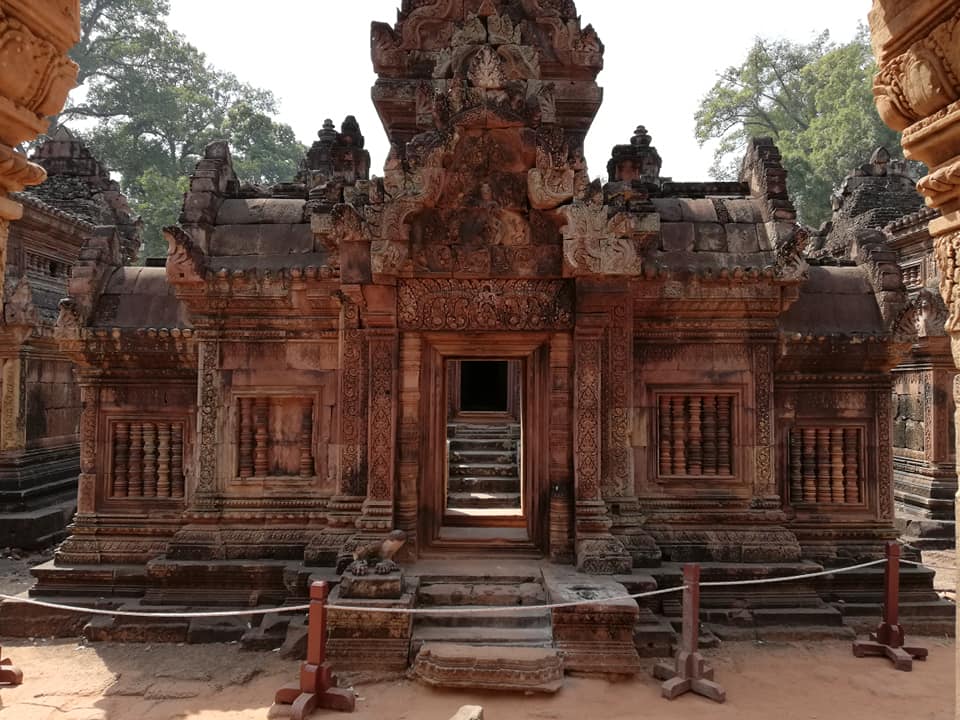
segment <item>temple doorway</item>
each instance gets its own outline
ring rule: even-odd
[[[447,361],[446,384],[447,403],[445,477],[443,525],[457,527],[525,527],[522,453],[523,449],[521,380],[522,361],[515,359],[451,359]]]
[[[531,333],[490,332],[465,334],[439,333],[425,334],[419,360],[417,405],[404,411],[422,419],[420,428],[417,518],[421,556],[461,553],[485,555],[507,552],[515,556],[541,557],[547,542],[547,521],[550,498],[550,337]]]

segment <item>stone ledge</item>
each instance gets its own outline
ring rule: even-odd
[[[542,648],[462,645],[442,643],[428,643],[422,647],[415,660],[413,674],[417,679],[431,686],[528,692],[541,692],[554,693],[563,686],[563,660],[558,650]]]

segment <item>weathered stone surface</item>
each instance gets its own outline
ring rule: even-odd
[[[340,577],[339,592],[340,597],[351,599],[359,598],[366,599],[399,599],[403,591],[403,574],[397,571],[384,575],[371,574],[363,575],[356,575],[348,571]]]
[[[544,582],[550,603],[579,603],[571,606],[552,609],[554,645],[564,653],[564,666],[567,671],[618,676],[632,675],[640,671],[640,661],[633,641],[634,629],[639,617],[639,609],[635,601],[624,597],[629,594],[624,586],[610,578],[586,575],[561,568],[544,569]]]
[[[462,706],[457,713],[449,719],[452,720],[483,720],[484,716],[482,706]]]
[[[562,688],[564,660],[558,650],[538,648],[464,645],[437,643],[427,643],[420,649],[413,666],[414,676],[420,681],[433,686],[490,690],[553,693]]]

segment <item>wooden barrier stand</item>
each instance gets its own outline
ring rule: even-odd
[[[12,661],[9,658],[5,659],[2,658],[2,647],[0,647],[0,685],[18,685],[22,684],[23,676],[22,671],[17,667],[12,665]]]
[[[683,569],[683,578],[684,584],[681,644],[675,656],[674,663],[659,663],[654,667],[653,676],[664,681],[661,687],[662,696],[672,700],[680,695],[691,691],[718,702],[724,702],[726,697],[724,688],[713,680],[713,670],[699,652],[698,644],[699,626],[700,566],[696,564],[686,564]]]
[[[308,625],[308,644],[306,661],[301,664],[299,684],[290,684],[278,690],[275,696],[275,704],[292,705],[290,717],[296,720],[305,720],[315,709],[327,709],[353,713],[355,706],[355,697],[353,691],[336,687],[336,678],[325,658],[325,650],[327,629],[326,622],[328,587],[326,581],[313,582],[310,591],[310,603]]]
[[[903,627],[899,623],[899,571],[901,550],[898,542],[888,542],[886,548],[885,582],[883,612],[882,619],[875,633],[871,633],[871,639],[853,641],[853,654],[858,657],[873,656],[884,656],[891,660],[897,670],[912,671],[912,659],[923,660],[927,658],[928,652],[926,648],[904,645],[905,637]]]

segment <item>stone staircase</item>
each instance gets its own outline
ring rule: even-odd
[[[519,462],[520,425],[516,423],[503,424],[451,423],[448,427],[448,482],[447,509],[454,511],[478,511],[492,513],[499,511],[519,511],[521,507],[521,492]]]
[[[415,657],[424,643],[452,643],[460,645],[493,646],[513,646],[551,648],[553,643],[551,614],[549,610],[523,611],[522,606],[542,605],[547,601],[541,578],[531,575],[527,576],[500,576],[467,581],[463,578],[421,576],[417,593],[416,608],[470,608],[479,611],[466,614],[422,614],[415,616],[411,644],[411,657]],[[518,610],[496,611],[483,609],[496,606],[517,606]]]

